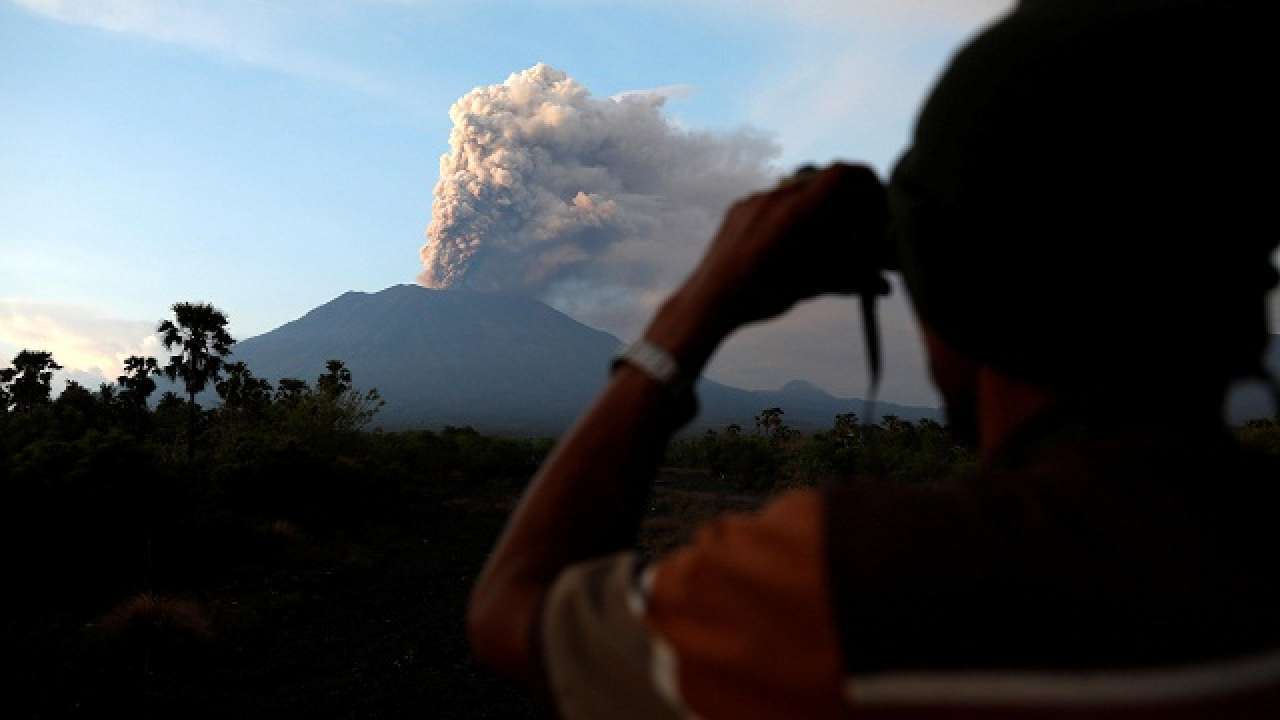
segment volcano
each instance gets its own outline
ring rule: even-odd
[[[469,425],[485,431],[519,435],[555,434],[567,428],[605,384],[611,358],[624,345],[618,338],[580,323],[541,302],[527,297],[453,289],[435,290],[415,285],[397,285],[375,293],[347,292],[280,327],[236,344],[230,361],[244,361],[256,375],[275,381],[283,377],[315,379],[329,359],[342,359],[351,370],[358,388],[377,388],[387,403],[374,423],[387,429]],[[806,431],[829,428],[836,413],[854,412],[866,418],[867,404],[860,399],[835,397],[807,382],[795,381],[776,391],[745,390],[703,379],[697,388],[702,410],[693,427],[720,427],[734,422],[749,428],[756,414],[766,407],[782,407],[787,424]],[[876,413],[911,420],[940,417],[937,409],[877,403]]]

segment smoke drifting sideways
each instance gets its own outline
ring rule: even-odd
[[[497,84],[473,89],[450,107],[449,152],[442,156],[418,282],[429,288],[459,287],[535,296],[588,324],[629,337],[651,308],[690,271],[714,232],[727,206],[736,198],[772,183],[779,173],[773,165],[780,149],[768,136],[748,129],[720,133],[683,129],[665,114],[666,92],[636,92],[598,99],[565,72],[540,63]]]

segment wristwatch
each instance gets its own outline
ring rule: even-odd
[[[697,414],[697,400],[694,391],[694,382],[697,378],[690,378],[680,367],[677,361],[668,351],[653,343],[642,338],[629,345],[613,358],[610,371],[615,371],[624,364],[634,367],[658,383],[687,413],[686,421]]]

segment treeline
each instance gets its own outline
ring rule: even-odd
[[[955,479],[977,471],[977,456],[971,448],[957,444],[946,426],[928,419],[911,422],[889,414],[876,422],[866,422],[853,413],[837,414],[830,429],[810,434],[798,432],[786,425],[782,408],[768,408],[755,418],[753,429],[736,425],[676,439],[668,450],[666,465],[704,471],[716,488],[753,492],[817,484],[827,481],[858,477],[897,482],[928,482]],[[1243,447],[1280,457],[1280,423],[1272,419],[1254,419],[1234,430]]]
[[[49,351],[22,350],[0,374],[0,483],[5,511],[4,533],[8,548],[21,548],[10,571],[34,589],[26,598],[36,605],[50,598],[91,605],[137,592],[182,591],[245,562],[269,555],[282,526],[305,527],[311,533],[334,533],[386,519],[461,490],[524,483],[548,452],[551,441],[488,437],[466,427],[391,433],[366,430],[383,403],[376,389],[360,390],[342,360],[331,360],[312,378],[283,378],[273,385],[230,357],[233,345],[224,314],[206,304],[178,303],[159,329],[170,358],[128,357],[117,380],[92,390],[72,381],[54,398],[52,380],[60,365]],[[177,381],[185,397],[171,391],[155,397],[160,376]],[[210,386],[222,401],[214,408],[201,407],[196,398]]]
[[[178,303],[158,326],[168,358],[129,357],[116,381],[92,390],[72,381],[55,399],[51,379],[60,366],[48,351],[22,350],[0,374],[0,476],[9,546],[30,548],[19,555],[18,568],[50,589],[70,583],[84,597],[111,595],[128,588],[146,590],[233,564],[271,541],[262,530],[282,521],[326,532],[373,521],[422,504],[493,487],[509,494],[526,482],[550,449],[551,440],[490,437],[469,428],[388,433],[366,430],[384,403],[376,389],[360,390],[342,360],[332,359],[311,378],[283,378],[272,384],[233,359],[226,315],[207,303]],[[912,482],[946,479],[973,471],[977,459],[969,449],[957,445],[945,427],[928,419],[912,423],[892,416],[868,423],[851,413],[835,416],[829,430],[804,435],[787,426],[783,409],[763,409],[750,429],[736,425],[678,438],[669,448],[665,464],[694,471],[682,477],[710,488],[756,492],[853,476]],[[1273,421],[1256,421],[1238,431],[1244,443],[1280,454],[1280,429]],[[216,407],[202,408],[196,399],[211,386],[221,401]],[[157,393],[159,377],[168,377],[184,392]]]
[[[914,482],[949,479],[973,470],[976,460],[972,451],[955,443],[945,426],[926,418],[914,423],[889,414],[876,423],[865,422],[854,413],[837,414],[830,429],[812,434],[799,433],[785,424],[785,410],[775,407],[761,411],[750,430],[735,424],[719,430],[710,429],[697,436],[678,438],[668,450],[667,464],[706,471],[713,482],[730,489],[760,491],[792,486],[812,485],[835,478],[868,477]]]

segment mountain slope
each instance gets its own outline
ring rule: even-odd
[[[470,424],[512,431],[533,431],[567,423],[605,377],[605,368],[594,360],[613,354],[619,343],[614,337],[582,325],[544,305],[520,298],[468,292],[436,291],[405,284],[372,294],[348,292],[286,325],[236,345],[235,359],[246,361],[255,373],[273,380],[286,376],[312,378],[322,370],[324,361],[333,357],[346,362],[360,387],[377,387],[387,402],[378,422],[385,426]]]
[[[236,344],[232,360],[245,361],[256,374],[274,381],[282,377],[315,378],[329,358],[345,360],[360,388],[376,387],[388,402],[376,423],[388,428],[470,425],[492,431],[516,433],[552,433],[564,430],[591,400],[606,380],[609,361],[622,344],[617,338],[577,322],[542,303],[525,297],[457,290],[432,290],[413,285],[398,285],[376,293],[349,292],[276,329]],[[778,391],[754,392],[703,380],[698,389],[703,410],[698,425],[748,424],[763,407],[782,406],[789,424],[810,430],[829,426],[836,412],[867,413],[862,401],[834,397],[807,383],[795,382]],[[881,404],[878,412],[912,419],[936,416],[937,410]]]

